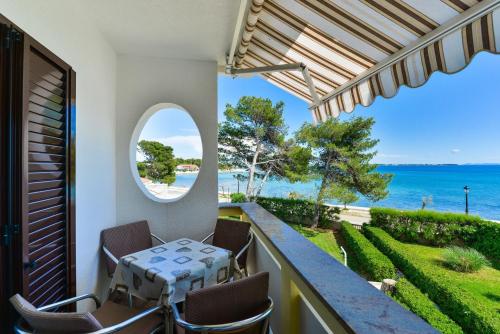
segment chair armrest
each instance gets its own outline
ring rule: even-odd
[[[106,256],[112,260],[115,264],[118,264],[119,261],[103,244],[102,248]]]
[[[177,325],[188,330],[199,332],[218,332],[233,331],[250,326],[268,318],[272,312],[274,304],[272,299],[268,296],[269,304],[266,310],[259,314],[253,317],[238,321],[229,323],[213,325],[203,325],[193,324],[186,321],[182,319],[175,303],[171,304],[175,321]]]
[[[83,295],[71,298],[61,301],[48,305],[38,308],[36,309],[39,311],[46,311],[59,307],[71,304],[81,300],[88,299],[93,299],[95,303],[97,308],[99,308],[101,304],[100,300],[98,299],[96,295],[92,294],[87,294]]]
[[[165,241],[156,235],[152,233],[151,232],[151,236],[154,240],[155,239],[161,243],[164,244],[166,244],[166,241]]]
[[[114,325],[89,333],[87,334],[105,334],[114,333],[120,331],[125,328],[131,325],[135,322],[151,314],[161,310],[163,309],[163,305],[158,305],[145,310],[142,312],[124,321]]]
[[[214,235],[214,232],[211,233],[205,237],[205,238],[201,240],[201,243],[204,243],[210,238]]]

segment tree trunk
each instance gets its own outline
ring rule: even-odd
[[[322,182],[316,199],[315,208],[315,212],[313,221],[312,228],[316,228],[318,227],[321,214],[321,207],[326,187],[326,181],[327,177],[325,174],[322,179]]]
[[[252,163],[249,170],[249,175],[246,192],[246,198],[250,200],[253,196],[254,179],[256,166],[257,164],[259,153],[260,153],[261,145],[260,143],[257,143],[256,148],[256,150],[252,160]]]
[[[266,173],[264,177],[259,185],[259,186],[255,194],[255,198],[256,197],[260,196],[260,194],[265,183],[266,183],[271,171],[271,168],[269,168],[266,172]]]
[[[330,170],[330,163],[332,160],[332,152],[329,152],[328,155],[327,161],[326,161],[324,173],[322,178],[322,182],[316,199],[315,208],[315,213],[313,222],[312,226],[313,228],[317,228],[318,227],[321,214],[321,207],[324,197],[324,193],[326,189],[327,184],[330,174],[329,176]]]

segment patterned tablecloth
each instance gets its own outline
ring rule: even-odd
[[[230,251],[185,238],[184,238],[122,257],[118,264],[111,283],[111,291],[118,287],[127,287],[132,294],[144,299],[157,299],[162,303],[183,301],[187,292],[223,282],[229,278],[232,253]]]

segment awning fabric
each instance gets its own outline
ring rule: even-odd
[[[500,53],[500,1],[494,0],[459,0],[253,0],[249,9],[246,24],[235,59],[235,66],[242,68],[251,68],[283,64],[302,63],[307,66],[317,93],[322,101],[313,101],[310,91],[299,71],[263,73],[265,79],[310,103],[314,119],[320,121],[337,116],[342,112],[352,112],[357,104],[369,106],[379,94],[387,98],[394,96],[401,85],[417,87],[425,83],[433,72],[453,73],[463,69],[477,52],[484,50],[496,53]],[[472,22],[459,26],[420,48],[411,48],[474,11],[474,6],[485,6],[486,2],[491,9],[483,13]],[[389,66],[382,66],[406,50],[415,50]]]

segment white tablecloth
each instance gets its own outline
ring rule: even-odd
[[[184,238],[122,257],[118,264],[111,283],[111,290],[120,287],[125,287],[134,295],[144,299],[157,299],[162,303],[183,301],[187,292],[220,283],[226,281],[230,274],[231,252],[227,250],[185,238]]]

